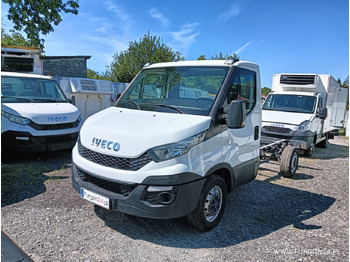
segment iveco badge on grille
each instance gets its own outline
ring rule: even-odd
[[[92,141],[92,146],[101,147],[102,149],[106,149],[115,151],[119,151],[120,147],[120,144],[117,142],[101,139],[97,138],[93,138]]]

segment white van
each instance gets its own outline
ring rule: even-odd
[[[291,143],[300,148],[304,151],[304,155],[311,156],[317,144],[321,147],[326,148],[328,144],[328,139],[334,138],[334,135],[338,133],[339,128],[343,127],[348,96],[348,88],[343,88],[331,75],[323,74],[290,74],[276,74],[273,76],[272,91],[268,96],[263,106],[262,119],[262,135],[266,137],[273,137],[277,139],[290,139]]]
[[[79,110],[68,101],[64,94],[51,77],[39,75],[7,72],[1,72],[1,137],[2,161],[10,161],[15,152],[27,152],[54,151],[63,149],[72,148],[76,142],[82,123]]]
[[[86,120],[82,127],[78,141],[73,150],[72,181],[73,188],[80,193],[83,198],[105,208],[143,217],[163,219],[168,219],[186,216],[192,226],[201,231],[211,230],[219,222],[225,209],[228,192],[253,180],[257,174],[259,163],[261,112],[261,96],[259,68],[257,64],[246,61],[226,60],[228,61],[186,61],[154,64],[145,66],[132,82],[115,105],[96,114]],[[194,88],[206,96],[194,97],[180,87]]]

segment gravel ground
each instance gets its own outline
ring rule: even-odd
[[[48,154],[21,161],[27,166],[45,165],[44,171],[39,170],[37,175],[41,182],[16,186],[16,193],[2,194],[2,230],[11,238],[35,261],[83,261],[87,262],[102,261],[349,261],[349,139],[345,137],[336,137],[327,149],[317,148],[312,158],[301,157],[297,174],[293,179],[282,178],[278,173],[279,167],[277,162],[268,162],[262,163],[256,180],[232,192],[229,196],[227,208],[222,220],[214,230],[206,233],[199,233],[186,225],[185,219],[167,220],[156,220],[127,216],[121,213],[105,211],[82,199],[71,187],[70,152]],[[2,165],[2,169],[18,165],[14,164]]]

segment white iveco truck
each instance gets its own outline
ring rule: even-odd
[[[317,144],[321,147],[326,148],[328,144],[328,139],[332,139],[342,126],[343,128],[348,95],[348,88],[343,88],[331,75],[321,74],[276,74],[273,76],[272,91],[267,98],[263,106],[262,121],[262,136],[279,139],[289,139],[290,143],[304,151],[304,155],[311,156]]]
[[[83,198],[105,208],[143,217],[165,219],[176,218],[186,216],[191,225],[200,231],[206,231],[215,227],[222,217],[226,204],[228,193],[235,188],[251,181],[256,177],[259,165],[260,128],[261,124],[261,97],[259,67],[256,63],[234,60],[225,61],[188,61],[164,63],[146,65],[136,77],[114,106],[97,113],[86,120],[81,129],[78,141],[73,150],[72,181],[73,188],[80,193]]]
[[[12,160],[14,155],[19,152],[53,151],[72,148],[75,145],[82,123],[79,110],[68,101],[64,94],[51,77],[39,75],[10,72],[1,72],[1,145],[2,161],[5,162]]]

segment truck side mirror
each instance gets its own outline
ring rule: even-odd
[[[241,100],[233,100],[229,105],[223,112],[227,113],[226,123],[228,127],[228,128],[233,129],[242,128],[245,126],[246,112],[246,105],[245,101]]]
[[[328,109],[326,108],[320,108],[317,112],[317,118],[318,116],[321,120],[322,118],[323,120],[327,118],[328,113]]]

